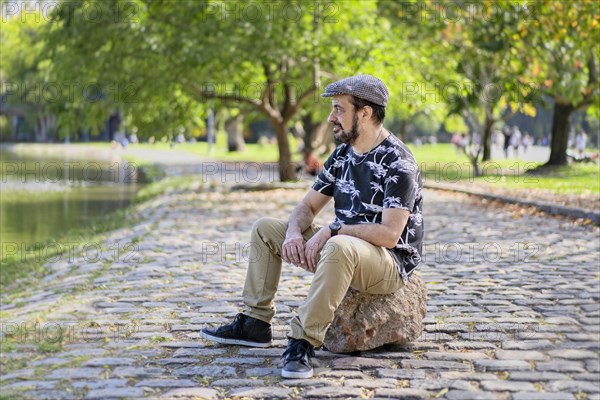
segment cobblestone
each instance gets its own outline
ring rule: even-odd
[[[504,399],[505,397],[500,394],[494,392],[476,391],[453,390],[449,390],[444,397],[445,399],[452,400],[485,400]]]
[[[520,360],[476,360],[474,363],[475,367],[484,371],[501,371],[524,370],[531,370],[531,365],[527,362]]]
[[[375,396],[378,398],[396,398],[406,400],[428,400],[430,397],[429,393],[425,390],[411,389],[389,389],[383,388],[375,390]]]
[[[356,397],[361,396],[362,392],[363,391],[359,388],[329,387],[321,387],[323,388],[308,389],[303,395],[304,397],[309,398],[339,398]]]
[[[569,376],[565,374],[554,372],[523,371],[511,371],[510,374],[511,382],[512,380],[521,381],[530,381],[534,382],[543,381],[550,381],[562,379],[569,379]]]
[[[144,392],[142,388],[122,388],[120,389],[97,389],[91,390],[86,394],[85,399],[109,399],[132,398],[138,398],[143,396]]]
[[[182,398],[189,399],[203,399],[210,400],[218,398],[218,393],[216,390],[207,388],[179,388],[170,390],[162,395],[161,398],[170,399],[178,399]]]
[[[358,370],[362,370],[368,368],[388,368],[392,366],[392,361],[388,360],[383,360],[375,358],[367,358],[350,357],[346,358],[342,358],[334,360],[331,366],[336,369]]]
[[[536,364],[536,369],[540,371],[566,372],[584,372],[585,370],[582,362],[574,361],[565,361],[561,360],[559,363],[554,361],[550,362],[541,362]]]
[[[564,393],[551,393],[529,392],[522,392],[518,393],[514,393],[512,396],[512,400],[573,400],[576,398],[572,394]]]
[[[563,392],[573,392],[573,393],[581,391],[591,393],[600,393],[600,387],[597,382],[578,381],[568,380],[558,380],[549,382],[546,386],[546,390],[550,391]]]
[[[549,357],[543,353],[538,351],[520,351],[502,350],[498,350],[494,353],[496,358],[502,360],[537,360],[535,361],[543,360],[547,360]]]
[[[106,234],[105,244],[135,240],[140,261],[108,260],[90,263],[79,257],[73,265],[61,260],[48,266],[54,278],[41,280],[28,295],[14,296],[11,304],[0,304],[4,324],[36,321],[43,325],[63,321],[73,324],[73,333],[56,353],[38,353],[38,342],[15,339],[2,355],[2,393],[8,398],[86,399],[281,398],[349,398],[458,399],[513,400],[600,399],[597,377],[600,372],[600,288],[598,227],[573,225],[569,221],[530,215],[516,215],[503,209],[488,210],[487,202],[458,195],[426,190],[427,228],[421,271],[429,292],[427,330],[415,342],[345,356],[318,349],[314,379],[285,381],[280,377],[281,357],[285,347],[288,324],[307,292],[312,274],[284,264],[274,321],[274,347],[262,349],[218,345],[199,339],[198,329],[230,321],[240,309],[247,258],[243,252],[255,220],[265,215],[265,202],[271,204],[268,215],[285,219],[305,189],[276,190],[269,192],[226,192],[219,185],[211,191],[184,191],[162,196],[138,206],[140,223]],[[500,250],[495,262],[481,252],[467,252],[485,246]],[[329,204],[317,221],[323,225],[331,219],[332,208]],[[526,242],[537,245],[536,254],[523,253]],[[464,249],[461,261],[450,250]],[[577,268],[575,276],[563,272]]]
[[[531,383],[527,382],[519,382],[509,381],[496,380],[492,381],[480,381],[481,388],[487,391],[497,392],[504,391],[518,392],[523,391],[535,391],[535,387]]]

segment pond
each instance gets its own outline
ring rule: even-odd
[[[0,149],[1,180],[0,201],[0,233],[3,256],[6,249],[25,249],[39,243],[58,238],[69,229],[83,226],[93,218],[127,206],[131,203],[137,191],[142,185],[143,175],[132,165],[101,148],[83,151],[64,145],[2,145]]]

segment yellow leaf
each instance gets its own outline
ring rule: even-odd
[[[524,104],[521,111],[524,114],[533,117],[535,117],[536,113],[536,109],[533,105],[529,104]]]

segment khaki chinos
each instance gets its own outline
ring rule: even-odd
[[[329,239],[320,253],[315,273],[306,300],[298,309],[298,315],[291,320],[291,330],[288,336],[309,341],[313,346],[318,347],[323,343],[328,327],[333,320],[335,311],[343,299],[349,287],[373,294],[387,294],[395,292],[403,286],[403,281],[388,250],[358,238],[346,235],[337,235]],[[282,267],[281,250],[286,235],[287,221],[270,218],[262,218],[255,223],[252,230],[249,263],[243,293],[243,300],[246,307],[244,314],[271,324],[275,312],[274,298],[279,284]],[[309,239],[321,228],[314,224],[302,233],[305,240]]]

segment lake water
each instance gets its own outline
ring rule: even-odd
[[[13,252],[16,245],[18,249],[24,249],[35,244],[58,238],[69,229],[84,225],[94,218],[129,205],[141,185],[141,175],[133,165],[113,156],[103,148],[80,150],[76,147],[60,145],[0,146],[1,179],[0,184],[0,237],[2,255],[8,248]]]

